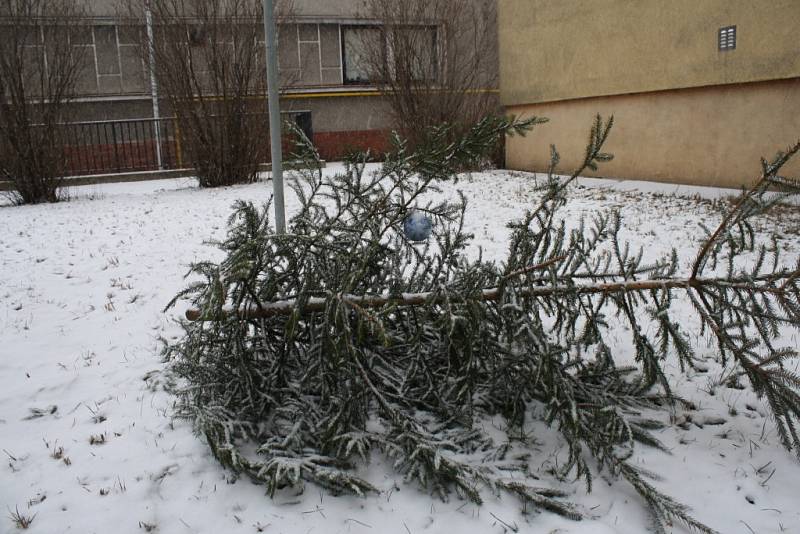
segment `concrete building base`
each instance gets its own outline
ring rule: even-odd
[[[601,166],[597,173],[586,172],[587,176],[602,176],[653,181],[738,188],[753,183],[761,174],[760,158],[772,159],[777,152],[800,140],[800,78],[792,79],[599,97],[508,107],[510,113],[523,116],[537,115],[549,118],[550,122],[538,127],[526,137],[513,136],[507,140],[507,164],[510,169],[544,171],[548,168],[551,144],[555,144],[561,156],[560,172],[568,173],[579,165],[584,155],[592,120],[597,113],[607,117],[614,115],[615,123],[604,151],[614,154],[614,160]],[[794,159],[784,169],[784,176],[800,177],[800,160]]]

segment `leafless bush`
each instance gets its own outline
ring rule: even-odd
[[[53,202],[63,198],[60,189],[66,169],[67,161],[64,149],[66,132],[62,125],[66,120],[80,70],[82,58],[69,43],[80,19],[85,13],[80,2],[75,0],[0,0],[0,178],[11,182],[14,189],[10,194],[15,204]]]
[[[457,137],[484,117],[497,111],[499,105],[496,92],[498,82],[496,30],[496,1],[490,0],[365,0],[364,19],[377,22],[376,26],[365,26],[356,49],[363,50],[362,58],[370,81],[380,87],[387,96],[394,125],[412,145],[421,143],[426,132],[445,123],[454,125],[453,135]]]
[[[125,10],[128,15],[139,19],[142,26],[148,6],[152,15],[154,30],[152,45],[155,67],[155,76],[161,92],[167,99],[178,121],[182,143],[195,170],[201,186],[210,187],[255,181],[259,163],[266,160],[268,152],[268,123],[262,99],[257,97],[265,93],[264,35],[262,1],[255,0],[127,0]]]

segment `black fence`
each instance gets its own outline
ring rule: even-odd
[[[69,175],[74,176],[181,169],[192,168],[192,163],[183,150],[179,123],[175,117],[156,119],[136,119],[66,123],[68,144],[65,149],[68,162],[67,169]],[[282,118],[286,121],[293,121],[297,126],[309,139],[313,139],[313,131],[310,112],[306,111],[282,112]],[[267,147],[265,154],[270,153]],[[270,141],[266,137],[265,144]],[[263,114],[265,122],[267,117]]]
[[[181,168],[183,164],[177,122],[174,118],[166,119],[140,119],[86,122],[79,122],[67,124],[69,144],[65,147],[68,162],[68,174],[77,175],[116,173]]]

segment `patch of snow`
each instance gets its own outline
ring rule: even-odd
[[[384,491],[368,498],[334,497],[311,485],[302,493],[283,491],[272,500],[248,480],[236,480],[215,461],[203,440],[193,434],[189,423],[170,419],[174,399],[163,390],[164,366],[158,353],[162,342],[182,334],[175,320],[185,312],[185,303],[165,314],[161,308],[184,284],[188,263],[221,256],[207,241],[223,237],[234,200],[266,201],[271,193],[271,182],[201,191],[191,179],[73,187],[70,202],[51,205],[0,208],[0,470],[0,507],[35,518],[28,530],[33,533],[157,532],[168,533],[421,533],[428,532],[505,533],[513,527],[522,532],[565,533],[641,533],[649,527],[642,501],[625,482],[597,478],[592,494],[580,482],[565,487],[592,518],[576,523],[548,513],[524,515],[516,498],[487,496],[482,508],[456,499],[444,503],[403,482],[379,456],[365,470],[369,479]],[[664,476],[655,485],[693,508],[695,517],[722,532],[800,532],[800,464],[782,448],[763,404],[749,391],[721,386],[714,346],[698,336],[693,341],[703,365],[684,375],[673,361],[665,366],[678,394],[697,405],[699,411],[657,434],[673,454],[638,447],[635,463]],[[618,208],[624,217],[625,237],[645,246],[647,258],[659,257],[675,246],[685,267],[696,249],[699,224],[714,225],[720,214],[711,199],[728,196],[726,191],[657,190],[635,183],[581,178],[565,211],[572,223],[606,209]],[[464,176],[457,185],[445,184],[441,195],[452,199],[459,188],[469,200],[466,225],[487,259],[500,260],[506,252],[508,221],[520,217],[536,200],[532,174],[488,171]],[[536,438],[531,470],[545,472],[564,453],[557,433],[540,423],[532,423],[531,434]],[[777,233],[789,263],[796,260],[800,246],[800,213],[788,212],[783,217],[759,221],[763,229]],[[296,198],[287,194],[287,213],[297,210]],[[13,522],[3,516],[0,531],[14,531]],[[622,343],[627,333],[620,327],[613,333]],[[334,173],[342,167],[332,163],[324,172]]]

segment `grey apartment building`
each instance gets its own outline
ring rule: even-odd
[[[312,124],[313,140],[323,159],[334,160],[351,150],[368,148],[379,151],[386,147],[390,125],[387,105],[379,90],[367,79],[358,44],[364,42],[365,32],[377,31],[376,23],[361,15],[363,0],[293,0],[287,16],[279,23],[279,67],[282,79],[281,96],[281,111],[301,113]],[[147,35],[140,23],[120,15],[118,0],[88,0],[89,18],[80,23],[86,27],[75,34],[69,45],[81,50],[84,59],[78,81],[74,115],[77,121],[91,124],[96,130],[91,136],[96,144],[93,148],[93,162],[77,163],[81,173],[123,171],[144,168],[141,161],[120,161],[120,154],[116,153],[116,165],[97,163],[97,155],[119,149],[119,137],[141,136],[136,130],[144,127],[136,121],[152,121],[157,113],[163,126],[170,114],[156,85],[151,83],[147,54],[143,54]],[[436,22],[428,20],[421,27],[430,32],[433,42],[443,39]]]
[[[279,60],[282,78],[290,81],[282,90],[282,111],[311,111],[315,143],[324,157],[336,159],[347,148],[380,148],[383,144],[388,126],[384,104],[379,93],[364,77],[357,61],[358,51],[350,49],[358,40],[350,37],[369,27],[369,22],[358,16],[359,0],[294,0],[290,18],[280,27]],[[142,59],[141,49],[143,32],[138,28],[129,26],[119,17],[115,0],[94,0],[90,3],[91,19],[86,21],[86,29],[72,45],[83,48],[89,60],[85,62],[78,86],[79,119],[89,121],[148,118],[153,116],[154,107],[148,67]]]

